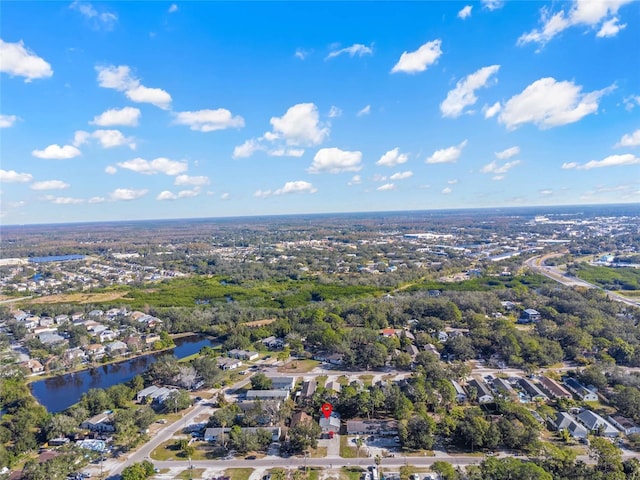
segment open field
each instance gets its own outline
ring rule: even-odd
[[[306,373],[312,370],[318,366],[321,362],[314,360],[291,360],[286,364],[276,369],[280,372],[287,373]]]
[[[127,293],[126,291],[111,291],[107,292],[83,293],[77,292],[45,296],[37,298],[29,299],[28,302],[34,304],[53,304],[60,303],[89,304],[106,303],[115,301],[126,297]]]
[[[253,469],[249,468],[229,468],[225,470],[225,476],[229,476],[233,480],[248,480],[248,479],[253,471]]]

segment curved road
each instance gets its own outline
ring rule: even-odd
[[[610,299],[621,302],[634,307],[640,307],[640,301],[630,299],[614,292],[609,291],[590,283],[576,277],[567,276],[560,270],[556,267],[552,266],[548,266],[544,264],[546,259],[563,255],[563,253],[555,253],[536,256],[528,259],[523,263],[537,273],[539,273],[557,282],[570,287],[581,287],[598,289],[604,291]]]

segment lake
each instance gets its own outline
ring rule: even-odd
[[[176,348],[129,359],[121,362],[102,365],[91,369],[62,375],[33,382],[29,385],[34,396],[50,413],[59,413],[79,401],[83,393],[93,388],[107,388],[114,385],[127,382],[136,376],[144,373],[150,365],[163,355],[172,354],[180,359],[198,352],[205,346],[214,346],[214,342],[210,339],[199,336],[189,336],[175,339]]]

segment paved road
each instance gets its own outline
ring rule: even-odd
[[[625,297],[617,293],[605,290],[598,286],[575,277],[566,276],[564,272],[554,266],[548,266],[544,264],[546,259],[564,255],[561,253],[547,254],[530,258],[525,261],[525,265],[534,271],[543,275],[561,284],[572,287],[577,286],[587,288],[594,288],[604,291],[610,299],[621,302],[634,307],[640,307],[640,301]]]

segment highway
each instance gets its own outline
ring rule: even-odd
[[[552,253],[533,257],[526,260],[524,264],[535,272],[539,273],[557,282],[570,287],[579,287],[599,289],[605,292],[610,299],[621,302],[634,307],[640,307],[640,301],[625,297],[617,293],[605,290],[598,286],[575,277],[568,276],[558,268],[554,266],[550,266],[543,264],[547,259],[563,255],[565,253]]]

